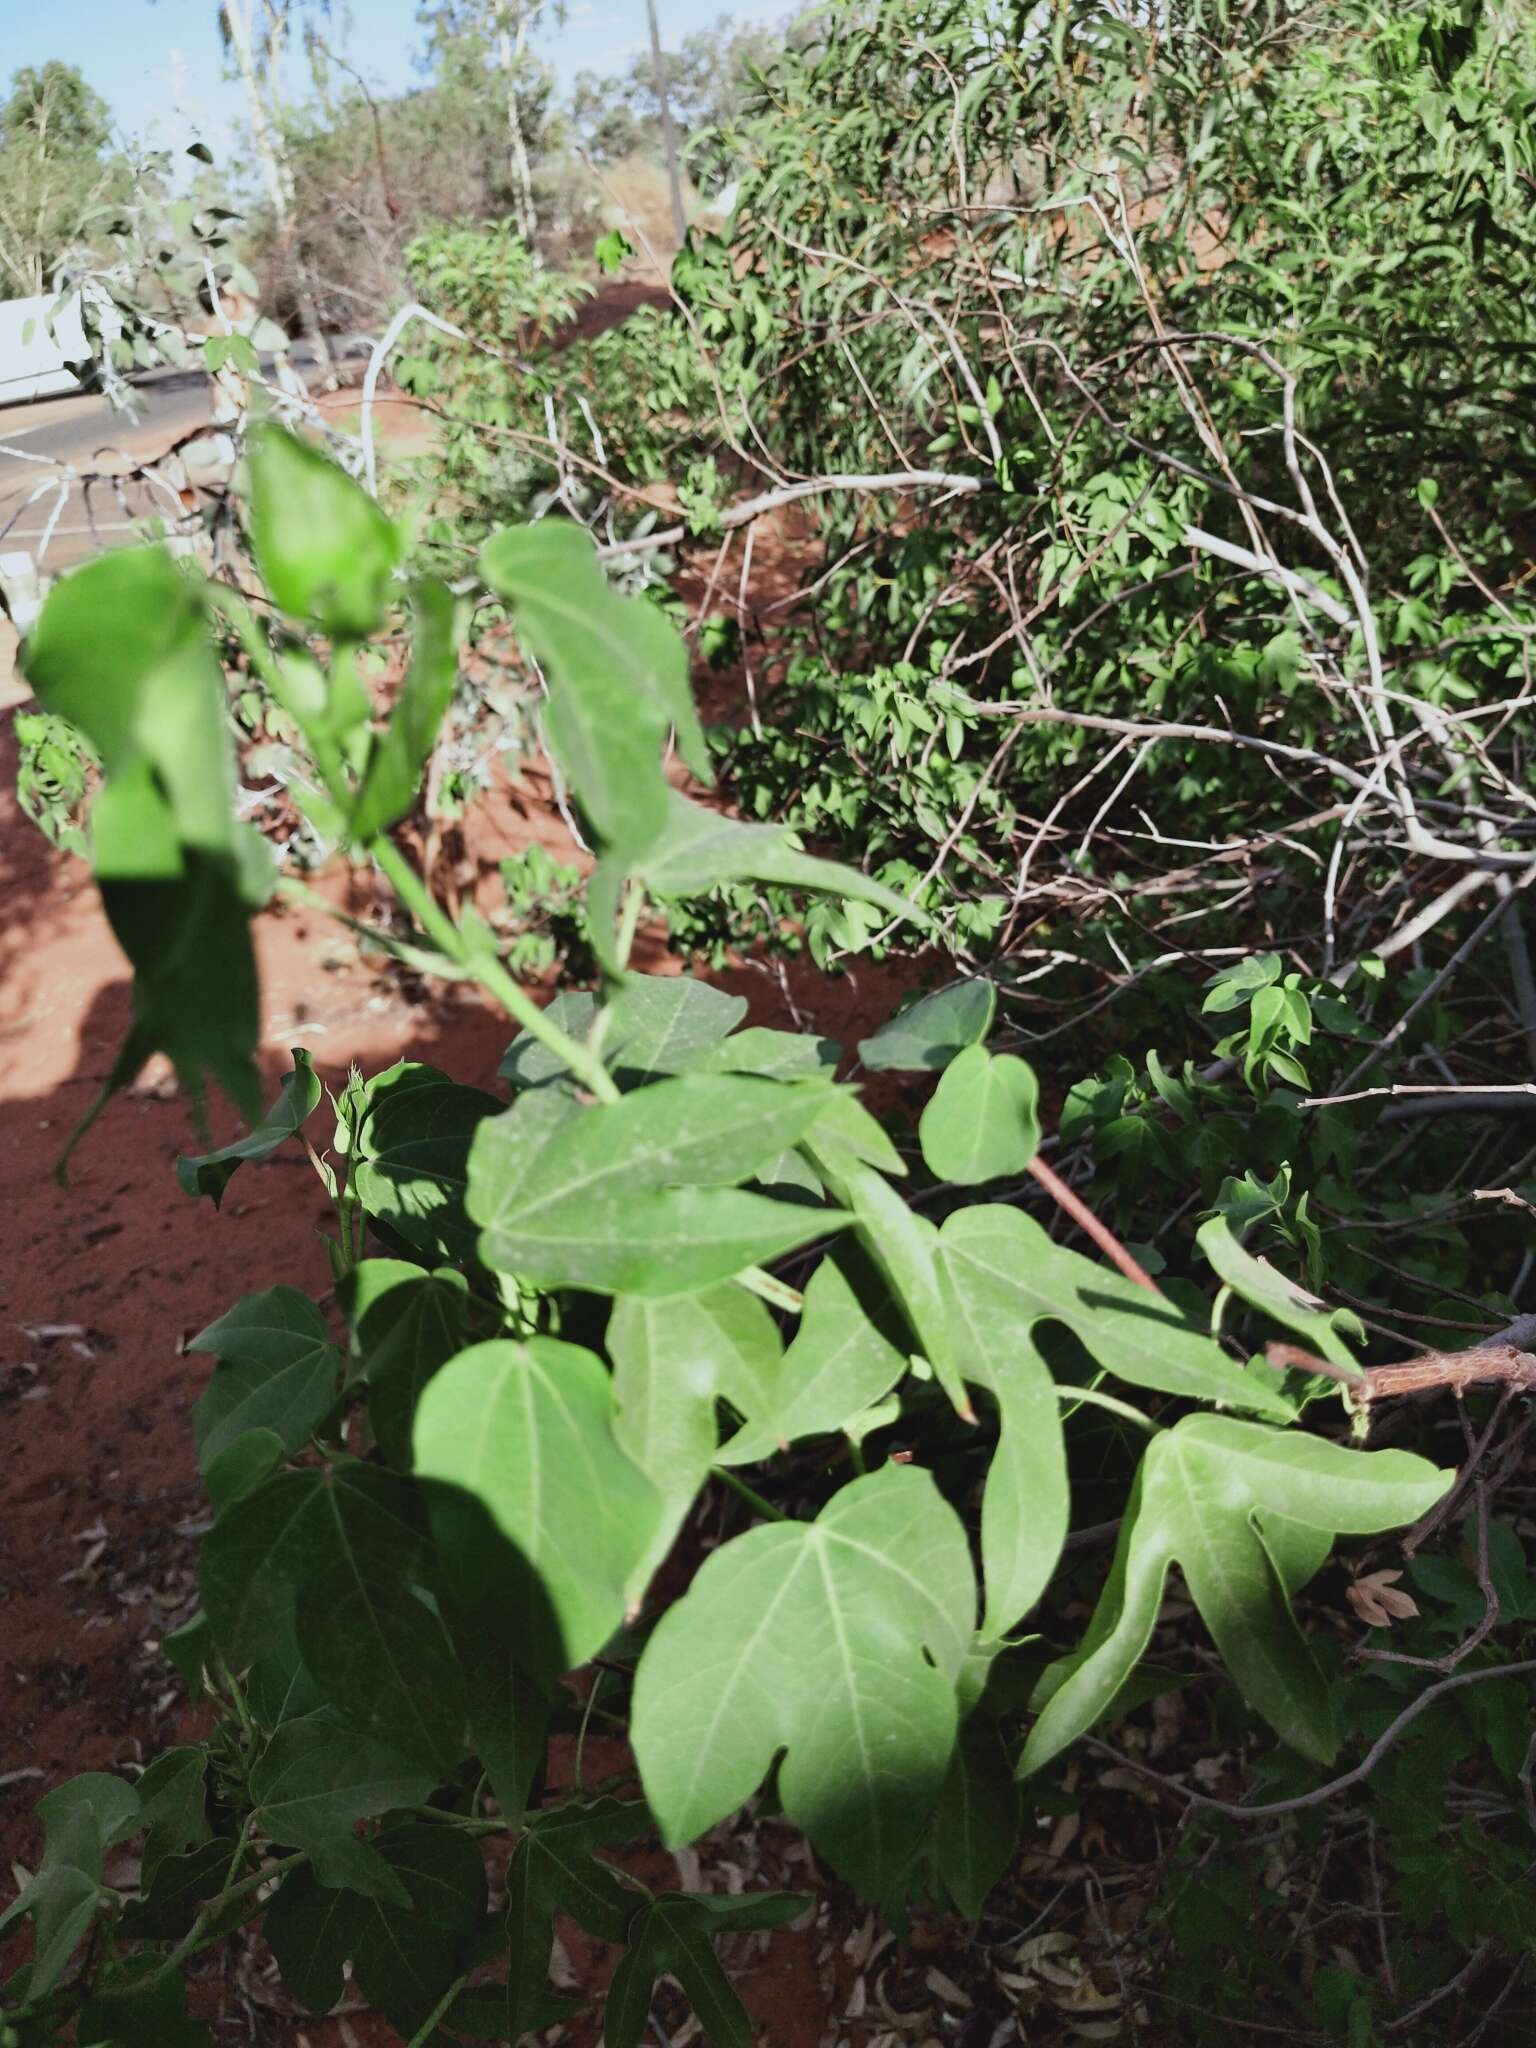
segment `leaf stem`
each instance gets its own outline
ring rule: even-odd
[[[716,1466],[712,1468],[713,1476],[722,1482],[762,1519],[782,1522],[793,1518],[768,1502],[765,1498],[728,1468]]]
[[[436,2029],[468,1982],[468,1972],[455,1980],[447,1989],[422,2026],[411,2038],[408,2048],[423,2048],[431,2039]]]
[[[745,1269],[734,1276],[736,1284],[756,1295],[770,1305],[797,1315],[801,1313],[804,1303],[803,1295],[785,1282],[756,1266]]]
[[[491,994],[533,1038],[555,1055],[600,1102],[618,1102],[621,1094],[611,1076],[589,1049],[549,1020],[545,1013],[513,979],[499,960],[474,948],[433,897],[424,880],[396,844],[383,835],[370,846],[375,860],[398,897],[444,954]]]
[[[627,887],[616,939],[616,955],[621,968],[627,968],[645,899],[644,889],[632,879]]]
[[[1067,1404],[1097,1406],[1132,1423],[1149,1434],[1160,1432],[1161,1425],[1130,1404],[1097,1388],[1078,1385],[1058,1385],[1055,1389],[1058,1399]]]

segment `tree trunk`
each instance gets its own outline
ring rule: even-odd
[[[687,224],[682,192],[675,130],[673,125],[666,83],[663,55],[655,0],[646,0],[659,115],[670,188],[674,228],[679,248],[685,239]]]
[[[532,248],[535,241],[537,222],[532,185],[531,168],[517,100],[517,79],[526,36],[526,17],[520,0],[514,0],[516,25],[515,37],[509,25],[507,0],[497,0],[495,15],[500,63],[504,78],[509,144],[509,160],[515,215],[520,232]]]
[[[250,17],[246,11],[246,0],[222,0],[222,12],[250,109],[254,138],[266,188],[277,224],[280,247],[294,274],[301,324],[314,352],[316,363],[329,387],[335,383],[333,360],[320,325],[318,310],[296,243],[295,196],[291,170],[281,143],[278,123],[262,89],[254,56]],[[269,41],[268,61],[275,66],[277,45]]]

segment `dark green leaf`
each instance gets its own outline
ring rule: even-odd
[[[244,1161],[266,1158],[301,1127],[320,1102],[324,1090],[314,1072],[310,1054],[302,1048],[293,1049],[294,1072],[284,1078],[277,1100],[248,1135],[204,1156],[179,1156],[176,1163],[177,1178],[184,1192],[191,1195],[208,1194],[217,1210],[229,1180]]]
[[[474,1614],[449,1607],[444,1616],[465,1679],[471,1746],[484,1768],[501,1811],[510,1827],[521,1823],[536,1778],[545,1763],[548,1731],[553,1705],[550,1695],[520,1665],[514,1650],[495,1629],[485,1627]]]
[[[650,1902],[637,1917],[630,1932],[629,1947],[614,1976],[605,2010],[604,2048],[639,2048],[649,2016],[656,1978],[664,1972],[673,1976],[689,2000],[707,2041],[719,2048],[752,2048],[754,2037],[750,2018],[714,1953],[710,1937],[728,1930],[708,1909],[712,1902],[696,1895],[668,1894]]]
[[[461,1682],[440,1620],[418,1592],[430,1569],[420,1505],[410,1482],[376,1467],[347,1462],[328,1470],[279,1473],[222,1515],[204,1544],[200,1565],[204,1598],[217,1640],[235,1669],[271,1658],[294,1671],[301,1665],[351,1727],[383,1741],[439,1776],[461,1755],[465,1707]]]
[[[32,1995],[42,1997],[59,1982],[74,1952],[91,1927],[102,1896],[102,1870],[106,1850],[137,1830],[142,1821],[137,1789],[108,1774],[92,1773],[72,1779],[39,1801],[36,1809],[46,1831],[42,1866],[0,1920],[0,1934],[21,1916],[30,1915],[34,1923],[35,1955],[28,1984]]]
[[[183,1856],[207,1842],[211,1833],[207,1816],[206,1757],[200,1748],[181,1747],[160,1754],[143,1773],[136,1788],[140,1803],[140,1822],[148,1831],[142,1858],[144,1884],[152,1887],[157,1870],[167,1858]]]
[[[344,1965],[351,1960],[367,1903],[354,1892],[321,1886],[308,1868],[302,1867],[287,1872],[265,1910],[262,1929],[288,1992],[312,2015],[328,2013],[340,2000],[344,1985]]]
[[[209,1840],[187,1855],[170,1855],[160,1862],[144,1897],[126,1907],[118,1926],[125,1938],[151,1940],[173,1940],[181,1938],[192,1926],[204,1906],[223,1892],[233,1859],[235,1845],[228,1839]]]
[[[429,1256],[464,1260],[474,1256],[476,1233],[464,1206],[470,1146],[479,1124],[504,1110],[499,1099],[475,1088],[457,1085],[430,1068],[407,1066],[380,1077],[370,1086],[367,1112],[358,1135],[352,1187],[367,1211]]]
[[[393,1830],[378,1839],[377,1849],[403,1884],[410,1903],[404,1907],[373,1898],[362,1903],[353,1949],[354,1974],[363,1994],[404,2034],[415,2034],[465,1968],[472,1943],[486,1912],[486,1877],[479,1850],[467,1836],[450,1825],[419,1824]]]
[[[299,1451],[336,1401],[340,1385],[340,1354],[329,1341],[324,1320],[309,1299],[291,1288],[277,1287],[247,1297],[190,1341],[187,1350],[212,1352],[220,1361],[193,1414],[199,1460],[205,1472],[247,1431],[263,1428],[276,1434],[287,1451]]]
[[[86,2003],[76,2023],[76,2038],[83,2048],[213,2048],[213,2037],[205,2024],[188,2018],[185,2011],[185,1984],[179,1974],[160,1976],[157,1970],[158,1959],[143,1959],[142,1968],[147,1980],[142,1989],[130,1991],[131,1978],[127,1974],[141,1959],[133,1957],[125,1967],[120,1981],[110,1986],[115,1993],[128,1993]]]
[[[963,1917],[978,1920],[991,1891],[1006,1873],[1016,1854],[1022,1815],[1020,1796],[1008,1747],[996,1722],[984,1712],[975,1714],[962,1729],[939,1805],[935,1826],[935,1854],[939,1873]]]
[[[234,822],[234,767],[225,718],[225,684],[207,634],[202,587],[161,548],[108,552],[65,577],[51,594],[26,643],[25,669],[41,704],[84,734],[100,757],[107,781],[92,810],[93,861],[106,913],[135,973],[133,1024],[108,1078],[108,1091],[125,1085],[155,1050],[164,1051],[195,1098],[210,1070],[246,1115],[257,1115],[261,1089],[253,1058],[260,1028],[256,970],[247,923],[270,889],[272,864],[256,834]]]
[[[510,1955],[507,1995],[507,2032],[514,2042],[536,2025],[548,2002],[548,1970],[556,1912],[566,1912],[590,1933],[610,1942],[622,1942],[646,1895],[626,1885],[615,1870],[592,1853],[598,1848],[627,1842],[648,1831],[651,1818],[645,1805],[604,1798],[590,1804],[571,1804],[531,1818],[515,1852],[507,1877],[507,1927]]]
[[[250,1784],[258,1823],[273,1840],[302,1850],[323,1851],[349,1839],[355,1822],[395,1807],[420,1805],[434,1788],[437,1780],[381,1744],[344,1729],[325,1717],[312,1716],[288,1722],[279,1728],[252,1769]]]
[[[438,1370],[463,1347],[469,1298],[463,1276],[450,1267],[429,1274],[396,1261],[365,1261],[352,1276],[358,1282],[372,1269],[390,1268],[391,1283],[374,1288],[354,1325],[354,1343],[368,1387],[368,1412],[379,1445],[390,1465],[409,1472],[412,1463],[411,1432],[421,1393]]]
[[[288,1452],[282,1439],[271,1428],[257,1427],[244,1432],[208,1463],[204,1479],[216,1516],[265,1482],[283,1462]]]

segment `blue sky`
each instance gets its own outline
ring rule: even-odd
[[[217,24],[216,0],[10,0],[0,0],[0,86],[16,68],[56,58],[75,63],[108,102],[124,132],[170,147],[199,135],[218,151],[230,145],[241,113],[240,90],[226,79]],[[394,92],[420,79],[414,62],[423,44],[415,0],[338,0],[327,36],[377,89]],[[647,42],[645,0],[571,0],[564,26],[548,28],[536,41],[567,85],[579,70],[615,71]],[[792,10],[787,0],[657,0],[664,38],[669,44],[727,14],[742,20],[774,21]],[[301,57],[291,73],[297,85],[303,68]]]

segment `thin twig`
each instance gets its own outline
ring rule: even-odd
[[[1368,1778],[1403,1733],[1431,1704],[1451,1691],[1487,1680],[1516,1678],[1536,1672],[1536,1658],[1453,1675],[1427,1688],[1405,1707],[1376,1740],[1358,1766],[1310,1792],[1254,1806],[1245,1806],[1199,1793],[1091,1736],[1084,1739],[1091,1747],[1193,1805],[1241,1820],[1262,1819],[1303,1810],[1320,1804]]]
[[[1087,1206],[1069,1185],[1037,1154],[1027,1170],[1060,1207],[1112,1262],[1125,1277],[1156,1295],[1162,1292],[1153,1279],[1113,1233]]]

